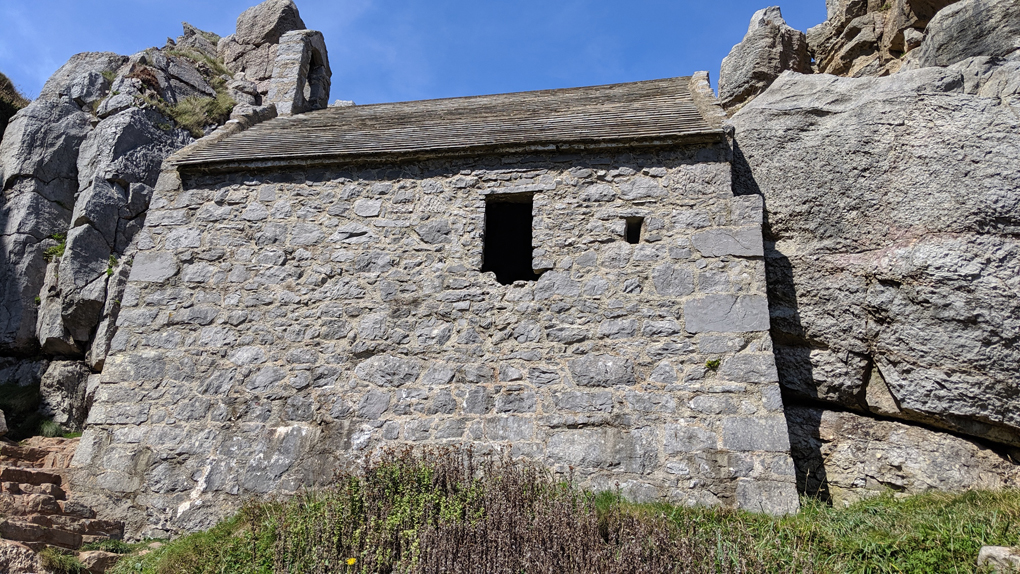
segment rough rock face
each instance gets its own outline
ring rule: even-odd
[[[794,405],[786,410],[794,459],[797,469],[798,487],[801,491],[831,499],[835,504],[849,504],[864,497],[881,493],[889,489],[905,494],[914,494],[930,490],[959,491],[976,488],[983,489],[1015,488],[1020,485],[1020,467],[1006,456],[967,439],[913,425],[881,420],[855,414]]]
[[[731,120],[737,144],[736,186],[741,193],[759,193],[765,198],[769,239],[766,246],[771,317],[780,376],[788,397],[830,402],[895,418],[912,420],[1013,446],[1020,446],[1017,373],[1020,368],[1020,182],[1020,127],[1018,82],[989,80],[1018,79],[1014,68],[997,68],[986,61],[961,63],[961,69],[984,69],[986,73],[962,73],[959,69],[927,68],[880,78],[852,79],[787,73]]]
[[[278,49],[278,53],[266,101],[275,104],[279,115],[288,115],[328,107],[331,73],[324,39],[320,31],[300,30],[285,33],[282,37]]]
[[[928,26],[926,37],[917,50],[911,54],[911,62],[905,66],[915,68],[934,66],[948,66],[968,58],[979,56],[998,58],[1020,57],[1020,0],[965,0],[941,11],[933,18]]]
[[[788,26],[782,17],[778,5],[758,11],[754,14],[744,39],[732,49],[721,65],[719,84],[719,97],[723,107],[728,110],[736,108],[763,91],[784,71],[810,72],[811,62],[804,34]]]
[[[5,540],[0,540],[0,571],[10,574],[36,574],[44,571],[42,566],[36,554],[28,547],[22,544]]]
[[[0,438],[6,435],[8,431],[7,423],[6,422],[6,418],[2,410],[0,410]]]
[[[900,58],[919,44],[924,35],[925,28],[936,12],[958,0],[827,0],[828,20],[808,30],[806,38],[815,61],[815,71],[822,73],[857,77],[864,76],[881,76],[897,71],[903,62]]]
[[[259,93],[264,96],[270,91],[269,79],[273,78],[277,57],[278,46],[283,35],[289,32],[306,28],[292,0],[267,0],[243,12],[237,19],[236,33],[221,39],[217,46],[218,54],[230,70],[236,74],[235,79],[254,82]],[[257,105],[261,101],[251,102]]]
[[[30,353],[38,346],[35,337],[36,311],[34,300],[41,289],[46,267],[43,251],[58,244],[51,236],[66,231],[71,216],[77,184],[76,151],[91,128],[88,115],[71,103],[39,99],[18,113],[9,125],[0,148],[0,167],[3,196],[0,205],[0,353]]]
[[[42,378],[41,385],[42,413],[50,416],[52,420],[68,430],[78,431],[82,429],[87,414],[85,401],[86,383],[91,372],[87,366],[78,361],[52,361]]]

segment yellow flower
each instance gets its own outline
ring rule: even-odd
[[[356,558],[351,557],[353,558],[347,558],[346,562],[348,566],[353,566],[356,562]]]

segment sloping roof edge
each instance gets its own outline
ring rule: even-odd
[[[291,117],[270,119],[249,129],[198,142],[174,155],[170,163],[185,171],[218,172],[273,169],[282,167],[385,162],[419,159],[559,151],[608,150],[626,148],[722,143],[727,138],[721,124],[726,117],[710,88],[705,71],[687,77],[612,85],[326,109]]]

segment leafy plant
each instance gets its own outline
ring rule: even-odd
[[[707,369],[714,371],[718,369],[721,363],[720,359],[711,359],[706,361],[705,365]]]

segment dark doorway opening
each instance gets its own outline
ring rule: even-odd
[[[631,244],[637,244],[640,242],[641,230],[643,224],[644,218],[640,217],[630,217],[625,219],[626,223],[625,237],[627,242]]]
[[[507,285],[519,280],[531,281],[538,280],[538,275],[532,270],[532,212],[533,204],[531,195],[516,194],[511,196],[487,198],[485,209],[485,225],[482,272],[491,271],[495,273],[499,283]]]

